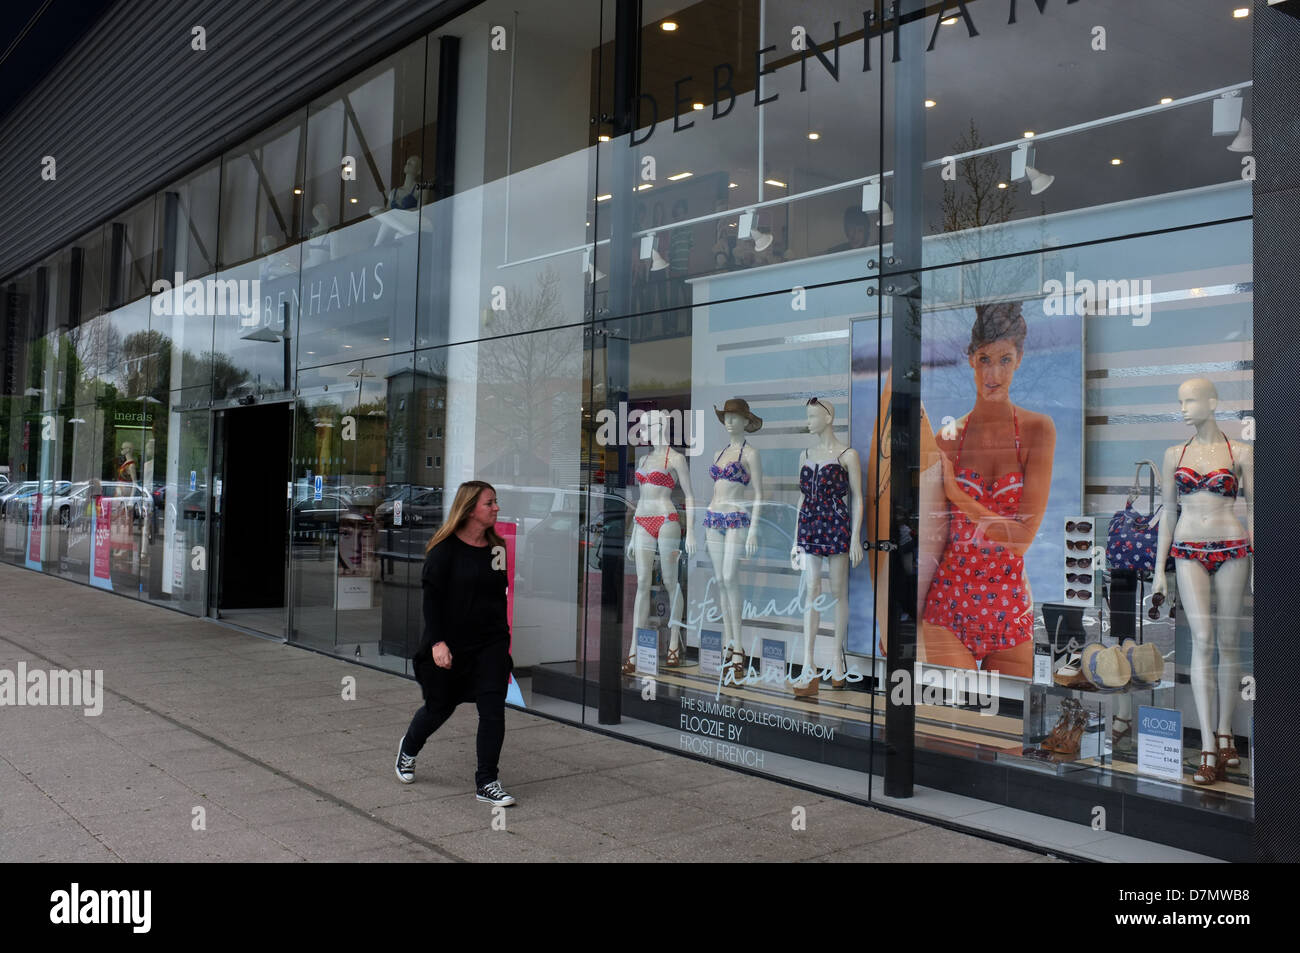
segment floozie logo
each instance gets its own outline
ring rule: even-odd
[[[1043,311],[1046,316],[1077,315],[1132,315],[1134,326],[1147,326],[1150,322],[1152,283],[1149,279],[1126,279],[1093,281],[1088,279],[1077,280],[1073,271],[1067,271],[1065,283],[1055,279],[1048,280],[1043,287],[1044,294]]]
[[[620,401],[617,412],[607,408],[597,412],[595,419],[598,426],[595,439],[598,445],[604,447],[624,445],[634,446],[657,445],[683,446],[685,454],[693,457],[700,454],[704,421],[704,410],[687,411],[673,410],[667,411],[634,409],[629,411],[626,403]]]
[[[83,707],[85,715],[93,717],[101,714],[103,709],[103,670],[28,670],[26,662],[19,662],[16,672],[8,669],[0,669],[0,706],[52,706]]]
[[[173,282],[163,278],[153,282],[152,312],[156,316],[240,316],[240,327],[257,326],[260,322],[261,283],[259,279],[193,279],[185,281],[182,273],[176,272]]]

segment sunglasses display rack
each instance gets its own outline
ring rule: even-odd
[[[1063,597],[1065,604],[1073,606],[1091,606],[1096,604],[1096,593],[1100,586],[1100,566],[1096,564],[1095,519],[1088,516],[1067,517],[1064,523]]]

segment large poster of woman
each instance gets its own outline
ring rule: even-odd
[[[1062,599],[1063,520],[1079,511],[1081,498],[1083,403],[1082,318],[1076,315],[1046,316],[1038,299],[926,312],[922,322],[921,398],[927,424],[933,428],[934,443],[922,438],[922,475],[914,567],[918,577],[919,656],[927,663],[1028,677],[1032,674],[1035,604]],[[857,322],[853,340],[854,446],[870,447],[879,416],[876,392],[887,401],[889,322],[877,336],[875,322]],[[870,652],[870,633],[879,629],[875,587],[858,576],[851,595],[853,650]]]

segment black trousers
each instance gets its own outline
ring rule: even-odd
[[[480,648],[453,653],[453,663],[450,669],[439,668],[428,653],[414,659],[414,674],[421,687],[425,703],[415,714],[407,731],[403,747],[407,755],[416,756],[428,739],[451,715],[461,702],[475,702],[478,712],[476,788],[498,779],[498,763],[505,736],[505,697],[512,665],[508,642],[502,640]]]

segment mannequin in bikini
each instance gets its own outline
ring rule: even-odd
[[[387,194],[384,206],[373,206],[368,210],[372,216],[383,216],[374,244],[379,245],[392,234],[400,237],[411,234],[419,227],[419,209],[422,202],[427,203],[429,199],[427,184],[417,181],[423,166],[419,155],[412,155],[406,161],[404,167],[404,179],[401,185],[393,187]],[[385,214],[394,211],[412,213],[405,215]]]
[[[945,495],[949,503],[947,542],[923,605],[921,634],[927,663],[967,669],[979,668],[1027,678],[1033,674],[1033,604],[1023,561],[1044,517],[1052,479],[1055,427],[1049,416],[1014,406],[1009,394],[1013,378],[1023,358],[1027,328],[1018,303],[981,306],[967,351],[977,393],[974,408],[957,422],[960,428],[954,437],[940,436]]]
[[[683,489],[687,520],[685,524],[685,549],[688,557],[696,552],[695,530],[690,520],[694,507],[686,458],[668,445],[669,435],[663,419],[656,410],[647,415],[651,449],[640,461],[634,475],[640,491],[628,548],[628,556],[635,559],[638,583],[633,612],[634,628],[649,628],[650,594],[656,550],[659,556],[662,579],[672,601],[669,617],[670,641],[665,667],[680,667],[685,657],[682,617],[683,613],[682,590],[678,571],[683,525],[672,499],[672,490],[679,484]],[[635,638],[622,672],[629,675],[635,673],[636,649]]]
[[[814,396],[807,404],[808,431],[818,441],[800,456],[800,501],[796,543],[792,550],[792,561],[803,568],[805,609],[803,668],[795,694],[801,697],[817,694],[821,679],[814,663],[814,648],[821,615],[812,605],[820,594],[823,567],[828,568],[835,615],[831,688],[845,688],[846,661],[844,655],[848,618],[848,570],[862,561],[861,526],[864,511],[860,460],[857,452],[836,438],[833,431],[834,411],[830,404]]]
[[[758,432],[763,421],[751,412],[746,401],[735,397],[725,402],[723,409],[714,408],[730,439],[730,443],[719,452],[709,471],[715,488],[705,515],[706,540],[718,588],[720,609],[723,615],[724,665],[730,667],[732,683],[745,677],[745,659],[741,637],[743,601],[739,584],[739,561],[742,538],[746,557],[756,555],[758,543],[758,522],[763,500],[761,464],[757,450],[747,442],[745,434]],[[753,490],[752,502],[745,497],[750,486]]]
[[[1249,445],[1229,440],[1216,423],[1217,389],[1208,379],[1187,379],[1177,391],[1183,420],[1196,430],[1191,440],[1167,449],[1162,473],[1164,501],[1178,503],[1177,519],[1161,519],[1155,565],[1162,568],[1170,555],[1174,558],[1177,590],[1192,636],[1191,682],[1202,740],[1201,762],[1193,777],[1194,784],[1208,785],[1225,779],[1227,768],[1241,765],[1232,730],[1232,714],[1240,693],[1241,667],[1240,624],[1246,586],[1251,580],[1250,563],[1253,535],[1253,450]],[[1154,573],[1153,592],[1163,597],[1169,589],[1165,572]],[[1246,526],[1233,511],[1240,495],[1245,496]],[[1205,748],[1210,738],[1215,738],[1213,750]],[[1217,601],[1217,614],[1211,609],[1212,598]],[[1213,665],[1217,646],[1218,666]]]

